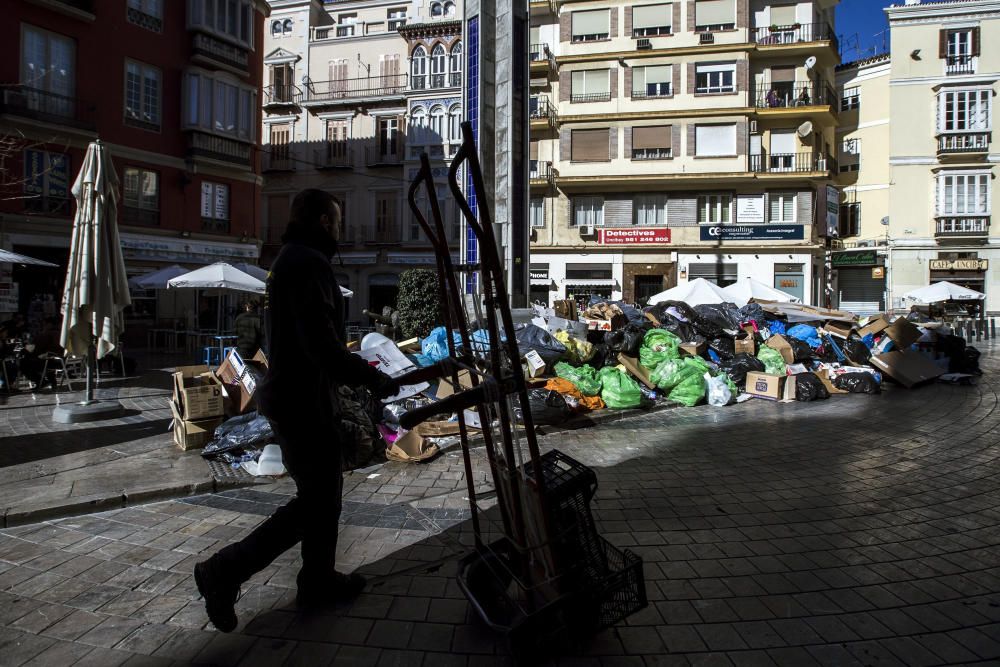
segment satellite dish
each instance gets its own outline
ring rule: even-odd
[[[817,62],[817,58],[815,56],[811,56],[806,59],[805,64],[806,69],[811,69],[815,66]]]
[[[881,219],[880,223],[884,226],[888,226],[890,221],[888,216],[886,216]]]
[[[806,121],[799,126],[797,130],[798,135],[803,139],[808,137],[813,131],[813,125],[811,121]]]

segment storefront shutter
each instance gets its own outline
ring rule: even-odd
[[[858,267],[856,268],[841,268],[837,270],[839,309],[846,310],[859,314],[870,314],[885,311],[884,296],[884,279],[871,279],[871,267]]]

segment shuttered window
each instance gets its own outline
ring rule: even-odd
[[[796,196],[794,192],[788,192],[784,193],[768,193],[769,209],[768,222],[775,223],[794,223],[796,220]]]
[[[672,126],[649,126],[647,127],[633,127],[632,132],[632,159],[663,159],[672,157]]]
[[[597,102],[610,100],[610,69],[597,69],[572,72],[571,102]]]
[[[670,34],[672,30],[672,4],[660,4],[658,5],[649,5],[637,6],[633,8],[633,36],[638,37]]]
[[[609,10],[604,9],[600,10],[572,12],[572,42],[594,41],[608,39],[610,34],[610,19]]]
[[[696,30],[701,31],[734,29],[736,11],[735,6],[735,0],[696,0]]]
[[[770,24],[779,28],[793,25],[795,23],[796,9],[796,5],[783,5],[781,6],[772,6],[770,9]]]
[[[696,125],[696,156],[736,156],[736,124],[727,124],[725,125]]]
[[[656,66],[638,67],[633,69],[632,98],[659,97],[669,96],[673,94],[672,87],[672,65],[657,65]]]
[[[770,69],[772,83],[790,83],[795,81],[795,66],[775,66]]]
[[[529,216],[530,226],[533,228],[545,227],[544,206],[544,198],[530,198],[529,211]]]
[[[610,161],[610,132],[608,127],[601,129],[572,130],[571,137],[571,161],[577,162],[582,161]]]

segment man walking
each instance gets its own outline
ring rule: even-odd
[[[234,328],[237,336],[236,347],[241,357],[246,360],[251,358],[262,346],[262,331],[261,318],[257,313],[252,302],[248,301],[243,304],[243,311],[234,319]]]
[[[334,571],[339,519],[342,505],[341,444],[337,440],[339,417],[338,386],[368,386],[378,398],[398,393],[398,382],[345,348],[344,301],[330,264],[340,236],[340,209],[329,193],[309,188],[294,197],[283,246],[269,273],[264,308],[264,326],[269,355],[269,369],[258,390],[258,410],[271,421],[286,467],[297,486],[297,495],[243,539],[195,566],[195,581],[205,601],[208,616],[217,629],[228,633],[238,626],[234,606],[239,596],[240,585],[294,545],[301,542],[302,566],[297,578],[299,606],[309,609],[358,595],[366,583],[358,573],[347,575]]]

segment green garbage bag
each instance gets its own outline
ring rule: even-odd
[[[775,375],[786,376],[786,365],[780,352],[768,346],[761,346],[759,351],[757,357],[765,366],[765,373]]]
[[[699,357],[685,357],[678,359],[669,359],[661,363],[650,375],[650,379],[660,388],[666,390],[672,389],[693,375],[701,376],[710,369],[706,361]]]
[[[558,377],[565,379],[577,387],[584,396],[598,396],[601,392],[601,380],[597,377],[597,372],[593,367],[586,365],[575,367],[565,362],[558,362],[555,366],[555,372]]]
[[[707,384],[703,375],[696,372],[691,372],[678,384],[671,390],[667,397],[668,399],[691,408],[705,398],[707,388]],[[692,366],[687,366],[688,369],[694,370]]]
[[[681,340],[675,333],[661,329],[651,329],[645,335],[639,353],[639,359],[640,365],[650,370],[654,369],[667,359],[675,359],[679,357],[679,347]]]
[[[639,407],[642,395],[639,386],[630,376],[614,367],[604,367],[599,372],[599,378],[602,385],[601,398],[610,409],[626,409]]]

